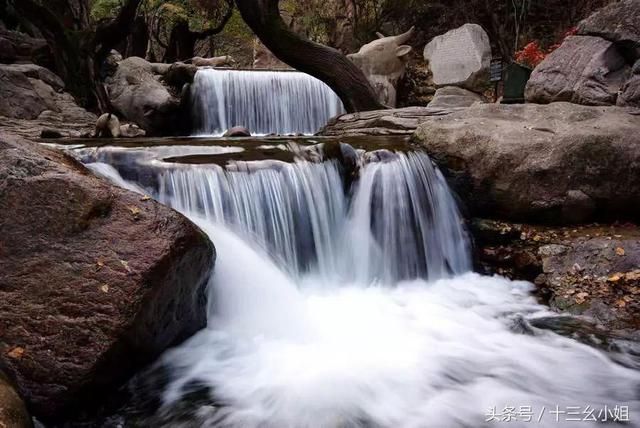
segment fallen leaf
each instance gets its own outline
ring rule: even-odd
[[[617,247],[615,251],[618,256],[624,256],[625,254],[625,250],[621,247]]]
[[[152,199],[149,195],[145,195],[139,200],[142,201],[147,201]]]
[[[138,207],[132,206],[128,208],[132,214],[135,220],[136,219],[137,219],[142,212]]]
[[[108,293],[109,291],[109,286],[106,284],[103,285],[99,287],[100,291],[105,292],[103,293]]]
[[[582,293],[578,293],[575,297],[576,303],[580,304],[584,303],[589,294],[585,292],[580,292]]]
[[[620,300],[616,301],[615,306],[616,306],[620,308],[624,308],[626,305],[626,301],[623,299],[618,299]]]
[[[635,270],[631,272],[630,272],[625,275],[627,280],[631,281],[635,281],[640,280],[640,272],[639,270]]]
[[[6,354],[11,358],[17,359],[21,359],[25,352],[25,349],[21,347],[15,347]]]
[[[98,259],[96,263],[97,267],[97,270],[99,270],[105,266],[105,264],[100,258],[99,261]]]
[[[129,273],[132,272],[131,268],[129,266],[128,262],[123,260],[120,260],[120,262],[122,265]]]
[[[609,282],[616,282],[620,280],[621,279],[621,275],[619,274],[615,274],[608,277],[608,279]]]

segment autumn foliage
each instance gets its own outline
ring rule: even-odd
[[[564,33],[563,34],[559,42],[552,45],[547,49],[543,49],[538,41],[533,41],[524,46],[524,48],[515,54],[515,61],[520,64],[524,65],[531,68],[534,68],[542,62],[547,56],[558,48],[567,37],[577,34],[577,28],[573,27]]]

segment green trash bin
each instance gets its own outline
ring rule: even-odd
[[[504,88],[502,103],[506,104],[510,104],[525,103],[525,96],[524,96],[526,85],[532,73],[532,69],[517,63],[512,63],[506,67],[505,71]]]

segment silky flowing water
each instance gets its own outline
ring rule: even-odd
[[[357,180],[347,181],[343,166],[335,160],[282,162],[232,162],[225,167],[209,164],[170,164],[155,160],[134,165],[154,176],[152,187],[123,179],[119,171],[103,162],[110,156],[84,156],[95,171],[132,190],[146,192],[190,217],[210,236],[218,252],[214,274],[209,282],[208,327],[180,346],[167,352],[157,364],[167,375],[159,388],[160,402],[153,426],[218,427],[402,427],[569,426],[578,417],[582,426],[608,426],[595,421],[607,417],[610,422],[626,408],[633,427],[640,418],[640,374],[624,353],[610,354],[535,326],[535,321],[553,315],[531,296],[532,284],[472,273],[471,245],[454,199],[444,179],[425,154],[409,150],[373,157],[359,153]]]
[[[244,126],[256,135],[279,134],[314,134],[333,117],[344,112],[342,103],[338,97],[325,83],[305,73],[290,71],[254,71],[203,69],[197,72],[192,89],[193,111],[196,122],[196,135],[222,135],[227,129],[237,126]]]

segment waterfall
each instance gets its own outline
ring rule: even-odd
[[[192,88],[193,110],[197,124],[196,133],[207,135],[222,135],[226,130],[235,126],[244,126],[256,135],[279,134],[313,134],[326,124],[330,118],[344,112],[341,101],[329,87],[319,80],[304,73],[284,71],[253,71],[202,69],[197,72]]]
[[[181,168],[160,173],[159,200],[187,213],[197,213],[213,223],[224,224],[258,240],[281,262],[283,268],[297,275],[312,272],[323,277],[365,283],[377,281],[391,283],[404,279],[424,278],[434,280],[468,271],[471,267],[469,248],[461,219],[443,177],[436,171],[427,155],[420,153],[396,153],[393,160],[366,164],[362,169],[362,179],[356,182],[351,192],[344,192],[339,164],[334,161],[319,163],[304,161],[280,164],[248,172],[244,170],[230,171],[220,167],[206,168]]]
[[[182,345],[165,353],[139,389],[141,395],[159,390],[161,404],[141,425],[164,427],[296,428],[387,427],[465,428],[497,425],[507,410],[532,413],[531,419],[509,419],[509,426],[524,428],[533,424],[545,427],[562,426],[566,414],[552,412],[577,408],[599,414],[625,405],[633,418],[640,409],[640,375],[622,353],[617,356],[627,366],[614,362],[610,355],[576,341],[535,327],[534,322],[555,316],[531,296],[532,284],[470,273],[469,243],[458,210],[444,179],[423,152],[388,153],[384,156],[358,155],[359,177],[350,184],[341,163],[332,160],[320,163],[299,159],[292,164],[278,161],[231,162],[224,168],[214,165],[177,165],[148,160],[149,152],[131,151],[141,172],[131,177],[155,175],[153,196],[187,215],[211,237],[219,254],[209,286],[208,327]],[[123,179],[114,169],[99,163],[92,168],[122,186],[136,190],[141,188]],[[105,162],[114,159],[107,155],[83,153],[84,160]],[[596,428],[602,424],[585,418],[580,426]]]

